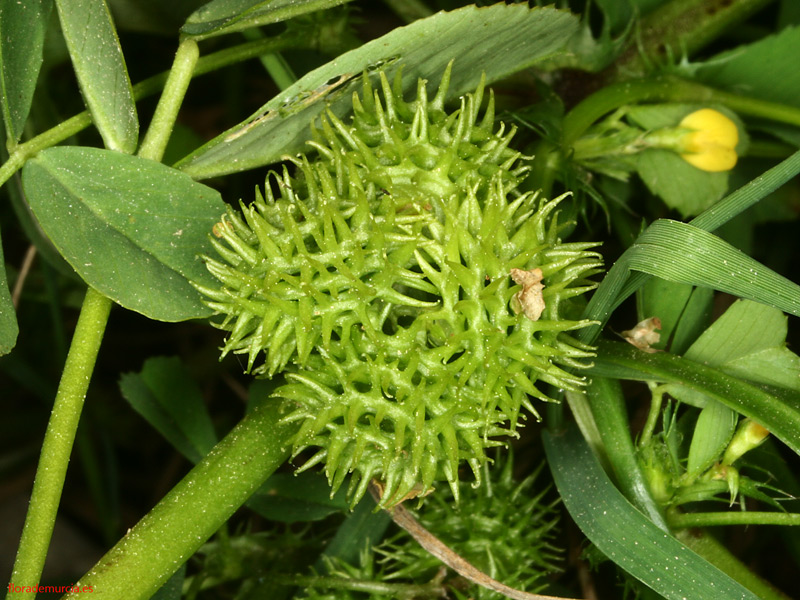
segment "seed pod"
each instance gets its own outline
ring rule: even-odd
[[[563,304],[595,286],[586,279],[602,264],[591,243],[561,243],[556,207],[565,197],[549,200],[514,190],[529,167],[508,145],[514,132],[494,127],[493,99],[479,119],[483,85],[462,99],[459,109],[449,114],[443,109],[449,69],[434,99],[428,102],[425,81],[419,81],[416,101],[404,101],[399,76],[392,87],[381,72],[381,92],[373,91],[366,76],[362,97],[354,96],[352,123],[348,126],[329,112],[314,128],[316,155],[294,159],[299,173],[274,175],[252,205],[228,213],[216,227],[214,243],[222,260],[206,258],[209,270],[223,283],[220,289],[201,288],[222,320],[217,326],[230,332],[222,352],[247,354],[247,370],[262,377],[285,371],[287,382],[274,393],[292,404],[287,420],[301,424],[293,443],[295,456],[308,448],[317,448],[302,468],[322,463],[334,491],[349,476],[353,503],[363,495],[370,479],[378,478],[385,486],[383,505],[390,506],[409,496],[428,492],[437,480],[447,479],[457,499],[460,461],[466,460],[478,480],[487,448],[501,444],[496,437],[515,434],[522,406],[538,418],[530,397],[550,400],[537,384],[543,382],[564,389],[576,389],[584,381],[571,370],[583,366],[592,349],[573,340],[567,333],[589,323],[563,319]],[[511,273],[537,272],[537,320],[516,311],[522,287],[512,282]]]

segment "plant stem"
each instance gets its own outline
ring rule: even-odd
[[[83,404],[112,304],[110,300],[90,287],[86,294],[64,369],[44,439],[30,502],[11,580],[15,586],[38,586],[55,521],[66,472]],[[5,598],[17,598],[21,595],[9,592]],[[34,598],[36,593],[26,593],[27,597]]]
[[[589,127],[606,114],[625,105],[647,102],[681,102],[721,104],[742,115],[764,118],[793,125],[800,125],[800,109],[790,106],[761,100],[719,90],[689,81],[673,77],[657,77],[659,78],[634,80],[610,85],[587,97],[572,109],[564,118],[562,142],[564,148],[571,148]]]
[[[729,552],[724,546],[703,530],[697,529],[681,529],[674,533],[676,538],[702,557],[754,593],[762,600],[790,600],[789,597],[756,575],[745,565]]]
[[[275,575],[274,579],[277,583],[314,589],[341,589],[386,596],[403,599],[443,597],[445,593],[445,587],[437,580],[423,584],[407,584],[355,579],[330,576]]]
[[[161,586],[263,483],[289,456],[289,440],[296,430],[295,426],[281,423],[281,405],[275,402],[264,402],[247,416],[84,576],[75,585],[79,587],[90,586],[106,600],[143,600],[151,597]],[[66,594],[65,599],[83,599],[85,593]]]
[[[146,135],[138,151],[138,156],[155,160],[161,159],[174,126],[175,120],[186,93],[199,57],[199,50],[196,42],[190,38],[185,38],[180,43],[163,91]]]
[[[769,512],[759,511],[727,511],[723,512],[674,513],[668,514],[668,522],[671,527],[677,529],[696,527],[739,525],[771,525],[794,526],[800,525],[800,513]]]
[[[665,386],[658,386],[648,382],[651,394],[651,403],[646,422],[644,426],[638,442],[639,449],[647,446],[650,442],[659,418],[661,414],[661,409],[664,391]]]
[[[7,161],[0,166],[0,187],[4,184],[14,173],[24,165],[28,158],[47,148],[57,144],[88,127],[92,122],[89,111],[85,111],[72,117],[24,143],[17,146]],[[303,46],[295,35],[246,43],[235,47],[222,50],[199,59],[193,73],[195,77],[263,54]],[[138,100],[151,96],[163,88],[168,76],[168,71],[146,79],[133,86],[134,99]]]

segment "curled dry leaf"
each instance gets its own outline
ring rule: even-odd
[[[542,293],[544,286],[541,282],[543,278],[543,274],[541,268],[536,268],[529,270],[515,269],[510,269],[510,276],[515,283],[522,285],[522,289],[514,295],[512,306],[516,313],[523,312],[525,316],[533,321],[537,321],[540,317],[545,308],[545,304]]]
[[[639,322],[632,330],[623,331],[622,334],[627,342],[644,351],[650,353],[654,353],[660,351],[651,347],[660,341],[660,334],[655,331],[661,329],[661,320],[657,317],[652,317]]]

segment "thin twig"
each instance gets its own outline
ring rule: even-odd
[[[515,600],[570,600],[563,598],[535,594],[515,589],[505,585],[493,579],[471,564],[422,526],[417,520],[401,503],[387,511],[395,523],[409,533],[420,545],[425,550],[463,577],[476,584],[488,589],[495,591]],[[382,486],[374,480],[370,484],[369,488],[372,495],[380,505],[382,495]]]
[[[26,253],[19,271],[12,294],[12,303],[15,309],[18,308],[19,301],[23,288],[37,251],[35,246],[31,244]]]

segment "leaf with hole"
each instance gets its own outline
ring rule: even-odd
[[[578,20],[567,12],[553,9],[501,4],[482,8],[471,6],[449,12],[443,12],[402,27],[345,54],[311,72],[266,104],[247,120],[222,134],[177,163],[176,166],[197,180],[255,168],[278,161],[285,155],[301,151],[310,136],[309,125],[327,105],[340,118],[350,111],[352,92],[361,87],[360,77],[363,71],[374,72],[385,69],[390,80],[401,66],[406,91],[416,87],[418,77],[438,82],[449,61],[455,58],[449,90],[452,97],[474,90],[484,72],[490,83],[562,51],[568,38],[578,27]]]
[[[352,0],[214,0],[205,4],[189,16],[181,29],[183,34],[202,39],[284,21],[311,12],[320,11],[340,5]]]

